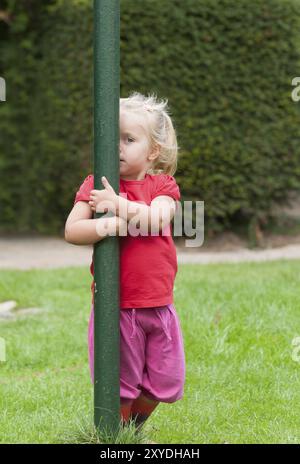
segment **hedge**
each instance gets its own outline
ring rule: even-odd
[[[238,220],[250,225],[267,217],[274,202],[285,203],[292,192],[300,189],[300,105],[291,100],[291,78],[300,75],[300,13],[298,0],[256,0],[252,1],[216,0],[121,0],[121,96],[127,96],[132,89],[146,94],[151,92],[168,99],[180,146],[178,168],[175,176],[181,188],[182,200],[205,200],[206,231],[214,231],[232,227]],[[74,194],[85,176],[92,171],[93,129],[92,125],[93,97],[92,2],[87,0],[17,1],[7,0],[2,8],[10,14],[10,22],[0,21],[0,74],[7,81],[7,101],[0,104],[0,165],[1,175],[0,192],[1,232],[13,231],[63,234],[64,223],[73,203]]]

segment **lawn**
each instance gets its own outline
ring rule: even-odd
[[[175,306],[181,322],[186,352],[186,378],[184,399],[172,404],[160,404],[146,424],[145,429],[153,441],[160,443],[300,443],[299,415],[300,409],[300,363],[292,359],[293,347],[292,340],[300,334],[300,261],[277,261],[275,262],[198,265],[179,265],[175,285]],[[0,271],[0,301],[15,300],[20,307],[41,307],[43,313],[12,321],[0,321],[0,336],[6,340],[6,362],[0,363],[0,443],[60,443],[67,431],[75,430],[77,421],[83,421],[93,413],[93,391],[89,376],[87,342],[87,327],[91,303],[90,291],[91,277],[87,268],[68,268],[54,270]]]

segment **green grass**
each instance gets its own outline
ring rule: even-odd
[[[186,358],[186,378],[184,399],[172,404],[161,403],[144,426],[150,440],[160,443],[300,443],[299,415],[300,409],[300,364],[292,360],[292,339],[300,334],[300,261],[278,261],[265,263],[214,264],[210,265],[179,265],[175,285],[175,306],[180,319],[184,338]],[[87,327],[90,310],[90,276],[87,268],[69,268],[56,270],[0,271],[0,301],[15,299],[21,307],[37,306],[44,309],[44,313],[13,321],[0,322],[0,336],[6,340],[7,361],[0,364],[0,443],[52,443],[71,442],[94,441],[92,425],[93,391],[89,376],[87,342]],[[127,443],[134,439],[130,431],[118,443]]]

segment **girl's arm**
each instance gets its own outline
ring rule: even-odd
[[[83,201],[78,201],[74,206],[67,219],[65,226],[65,239],[66,241],[75,245],[86,245],[93,244],[103,239],[108,236],[115,236],[121,234],[126,236],[127,228],[127,222],[121,218],[115,216],[113,217],[107,217],[92,219],[93,215],[93,211],[87,202]]]
[[[139,231],[143,234],[156,233],[161,231],[170,224],[174,216],[177,205],[172,196],[166,195],[160,195],[154,198],[149,206],[138,202],[131,201],[121,195],[117,195],[104,175],[101,179],[105,188],[101,190],[94,189],[90,191],[90,199],[89,204],[92,210],[102,211],[109,210],[119,218],[131,224],[135,229],[137,225]]]
[[[124,220],[129,221],[134,218],[138,218],[140,228],[144,233],[159,232],[163,230],[166,226],[170,224],[174,216],[176,208],[176,203],[174,199],[166,195],[162,195],[154,198],[149,206],[147,205],[127,200],[127,199],[120,196],[118,198],[115,202],[115,208],[116,214],[119,218],[123,218]]]

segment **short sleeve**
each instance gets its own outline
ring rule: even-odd
[[[78,201],[89,201],[90,191],[93,190],[94,186],[94,179],[93,175],[88,175],[83,182],[80,187],[75,196],[74,203],[73,207]]]
[[[166,174],[162,174],[157,176],[157,184],[153,194],[152,195],[152,199],[159,196],[164,195],[172,197],[175,200],[179,200],[181,195],[180,196],[180,191],[179,186],[178,186],[174,177]]]

